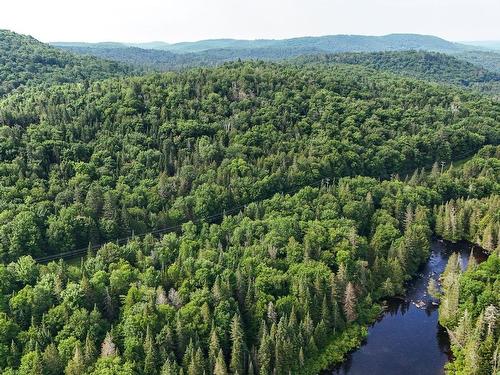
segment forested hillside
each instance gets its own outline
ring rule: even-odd
[[[219,39],[204,40],[193,42],[184,42],[171,44],[159,42],[143,43],[75,43],[56,42],[52,44],[59,47],[98,48],[110,48],[136,47],[148,49],[155,49],[183,54],[188,53],[206,52],[212,50],[228,50],[232,51],[243,50],[253,50],[257,51],[268,49],[277,51],[282,50],[309,50],[313,49],[323,53],[354,52],[394,51],[409,50],[422,50],[444,52],[460,52],[473,49],[475,47],[451,42],[434,36],[414,34],[391,34],[382,36],[348,35],[330,35],[314,37],[302,37],[287,39],[261,39],[253,40]]]
[[[469,51],[456,54],[454,55],[461,59],[468,61],[473,64],[479,66],[483,67],[488,70],[496,73],[500,73],[500,52],[486,51]]]
[[[307,63],[339,64],[337,63],[361,65],[384,71],[392,72],[396,74],[432,81],[458,85],[494,94],[500,94],[500,74],[492,72],[486,69],[450,55],[439,53],[433,53],[425,51],[399,51],[397,52],[353,53],[308,56],[299,58],[298,62]]]
[[[318,37],[309,37],[280,40],[239,40],[225,39],[207,40],[169,44],[160,42],[128,44],[124,43],[53,43],[54,46],[82,55],[88,55],[121,62],[152,70],[166,71],[194,67],[219,65],[225,62],[242,60],[282,60],[305,55],[347,52],[395,51],[416,50],[439,51],[450,53],[460,53],[466,51],[469,47],[449,42],[442,39],[430,36],[406,34],[395,34],[380,37],[349,35],[338,35]]]
[[[23,48],[8,52],[9,61],[36,56],[29,51],[39,45],[41,57],[55,53],[51,64],[35,63],[35,68],[15,71],[12,63],[4,64],[21,84],[45,86],[15,90],[0,101],[0,372],[11,375],[96,374],[198,375],[257,374],[262,375],[317,374],[360,344],[366,334],[365,325],[378,315],[380,299],[403,294],[406,283],[428,258],[431,234],[438,234],[453,241],[468,239],[492,251],[499,247],[498,198],[500,191],[500,104],[493,99],[463,89],[385,73],[378,69],[439,81],[437,69],[446,66],[444,81],[463,85],[496,79],[494,74],[440,55],[417,52],[339,56],[340,64],[233,62],[218,67],[88,82],[130,72],[118,66],[88,57],[57,64],[72,55],[42,46],[30,38],[21,38]],[[88,255],[79,264],[35,262],[38,257],[89,247]],[[175,227],[169,234],[153,235],[165,227]],[[6,32],[11,47],[18,36]],[[463,304],[474,303],[465,292]],[[78,82],[51,86],[52,82]]]
[[[274,60],[282,60],[306,54],[315,54],[321,51],[314,48],[277,48],[273,47],[263,48],[233,49],[212,49],[198,52],[180,53],[176,53],[169,51],[125,46],[121,47],[116,46],[112,47],[98,46],[93,47],[85,46],[66,46],[64,49],[78,54],[92,56],[133,65],[146,70],[157,71],[174,71],[188,68],[197,67],[217,66],[226,62],[242,60],[252,60],[256,59],[269,61]]]
[[[281,191],[303,186],[322,178],[363,175],[385,178],[396,173],[406,173],[437,161],[448,161],[469,155],[485,144],[497,144],[499,140],[500,105],[491,100],[459,91],[346,66],[302,68],[260,63],[234,63],[216,69],[95,83],[89,87],[77,85],[30,91],[10,96],[0,103],[1,142],[0,253],[4,262],[26,254],[37,256],[69,250],[175,224],[188,219],[207,216]]]
[[[496,184],[495,192],[482,198],[475,197],[468,194],[458,199],[453,199],[435,208],[435,233],[452,242],[464,240],[478,245],[490,254],[488,260],[479,265],[471,253],[466,270],[462,270],[459,258],[456,254],[450,257],[447,267],[440,279],[440,290],[435,289],[437,293],[436,297],[440,298],[439,317],[440,323],[448,330],[455,359],[447,365],[447,373],[458,375],[480,375],[497,374],[500,370],[499,322],[500,316],[500,201],[499,182],[500,170],[499,147],[483,149],[479,155],[462,167],[459,173],[463,175],[480,175]]]
[[[98,57],[132,65],[144,70],[155,71],[174,71],[193,67],[216,66],[227,62],[241,60],[257,60],[275,61],[296,58],[301,63],[356,64],[430,81],[459,85],[497,96],[500,92],[500,55],[493,52],[471,51],[447,48],[436,49],[447,53],[431,52],[435,49],[421,50],[415,43],[402,44],[398,47],[370,42],[366,41],[364,47],[357,41],[352,41],[352,44],[338,44],[342,37],[335,41],[319,43],[314,37],[300,42],[294,41],[259,41],[243,43],[236,41],[210,41],[191,44],[165,45],[156,49],[148,49],[128,46],[124,44],[114,43],[79,44],[79,43],[55,44],[66,50],[82,55]],[[378,51],[376,52],[353,52],[351,51]],[[413,50],[409,50],[411,46],[415,46]],[[337,52],[328,54],[325,52]]]
[[[319,188],[307,187],[292,195],[276,194],[273,198],[250,204],[237,215],[227,217],[219,224],[185,224],[180,233],[170,233],[157,240],[152,236],[132,239],[124,247],[109,243],[87,258],[80,266],[69,266],[63,262],[37,266],[30,257],[22,257],[15,262],[0,267],[3,302],[0,325],[5,333],[0,340],[0,367],[9,368],[6,373],[27,374],[158,374],[166,375],[179,374],[315,374],[359,344],[366,333],[360,324],[372,318],[378,310],[374,300],[403,293],[405,283],[428,257],[432,218],[431,206],[466,193],[479,198],[498,193],[499,183],[488,178],[491,159],[498,163],[498,148],[488,147],[458,170],[450,169],[442,172],[437,165],[427,172],[419,170],[404,182],[394,179],[387,181],[364,177],[345,178],[333,183],[324,180]]]
[[[78,56],[44,44],[29,36],[18,34],[5,30],[0,30],[0,97],[22,86],[30,86],[40,84],[46,86],[70,82],[79,82],[120,76],[130,73],[132,69],[114,62],[101,60],[93,57],[86,57]]]

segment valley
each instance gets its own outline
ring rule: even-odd
[[[496,65],[497,53],[425,35],[395,34],[379,37],[345,35],[277,40],[220,39],[181,43],[43,43],[31,37],[1,30],[0,39],[0,375],[110,375],[212,375],[365,374],[495,374],[499,372],[500,298],[500,76]]]

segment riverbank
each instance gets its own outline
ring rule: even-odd
[[[323,350],[318,355],[313,358],[309,359],[305,365],[301,374],[306,375],[315,375],[327,369],[331,368],[332,364],[338,364],[345,360],[346,356],[354,350],[360,347],[368,334],[368,326],[376,321],[383,313],[383,309],[375,303],[363,318],[361,323],[355,323],[350,325],[340,333],[332,336]]]
[[[393,374],[418,375],[423,374],[438,375],[444,373],[444,366],[451,358],[451,353],[449,339],[445,329],[438,324],[438,311],[431,298],[427,293],[427,285],[430,278],[438,279],[445,267],[449,257],[454,252],[459,252],[462,266],[466,267],[473,245],[464,243],[454,244],[433,238],[431,245],[431,253],[427,262],[408,286],[404,299],[391,299],[387,301],[386,309],[381,318],[371,323],[366,323],[367,337],[363,340],[334,367],[330,366],[330,370],[322,374],[348,375],[369,374]],[[475,248],[474,255],[480,263],[485,258],[484,253]]]

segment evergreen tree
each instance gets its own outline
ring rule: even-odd
[[[230,370],[234,373],[244,374],[244,368],[245,370],[244,361],[244,351],[243,330],[241,325],[241,321],[240,316],[236,314],[233,318],[231,325],[231,338],[232,344],[230,366]]]
[[[9,355],[7,358],[6,362],[8,367],[14,368],[18,366],[20,358],[20,354],[17,346],[14,341],[15,340],[11,340],[10,350]]]
[[[78,342],[75,347],[74,352],[73,358],[69,361],[65,369],[65,374],[68,375],[80,375],[84,373],[85,369],[84,357],[81,351],[80,345]]]
[[[42,357],[38,348],[38,346],[36,346],[35,350],[27,353],[28,354],[23,355],[19,369],[19,375],[44,375],[44,368],[43,364]]]
[[[97,357],[97,350],[95,346],[94,342],[90,335],[90,333],[87,333],[85,343],[83,355],[85,366],[89,367],[90,366],[91,366]]]
[[[208,365],[210,370],[213,370],[219,354],[219,352],[221,349],[218,336],[216,331],[214,327],[213,327],[211,331],[210,338],[209,346],[208,359]]]
[[[149,375],[153,375],[157,374],[157,357],[156,350],[150,329],[148,325],[146,335],[144,342],[144,351],[145,355],[144,360],[144,373]]]
[[[214,375],[228,375],[227,369],[222,349],[220,349],[218,354],[216,360],[214,367],[213,372]]]
[[[111,332],[108,332],[101,346],[101,357],[112,357],[118,354],[116,346],[113,341],[113,339],[110,333]]]
[[[268,334],[266,326],[264,325],[262,336],[260,340],[260,344],[258,352],[259,371],[259,375],[270,375],[272,370],[272,343],[271,339]]]
[[[204,367],[204,360],[202,352],[200,348],[198,348],[194,354],[193,354],[190,362],[188,368],[187,374],[190,375],[195,375],[202,374],[205,372]]]
[[[174,361],[169,358],[169,360],[168,358],[162,367],[161,374],[162,375],[179,375],[179,368],[175,361]]]
[[[357,298],[355,290],[353,284],[350,282],[348,282],[344,296],[344,311],[346,318],[348,322],[352,322],[357,319],[357,314],[356,310]]]
[[[42,355],[42,361],[44,365],[44,375],[58,375],[64,372],[64,365],[60,356],[57,348],[54,343],[50,343],[45,349]]]

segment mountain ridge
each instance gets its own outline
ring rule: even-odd
[[[385,50],[414,49],[423,49],[441,51],[445,50],[450,51],[468,50],[474,47],[463,44],[448,41],[437,36],[417,34],[394,33],[381,36],[374,36],[350,34],[343,34],[319,36],[308,36],[283,39],[259,39],[251,40],[226,38],[201,40],[192,42],[167,43],[161,41],[141,43],[122,43],[110,42],[94,43],[72,42],[53,42],[48,44],[60,47],[92,47],[96,48],[109,47],[111,43],[117,47],[135,47],[149,49],[157,49],[180,53],[199,52],[214,49],[226,48],[233,49],[272,47],[303,47],[305,42],[310,48],[312,44],[327,52],[368,51]]]

